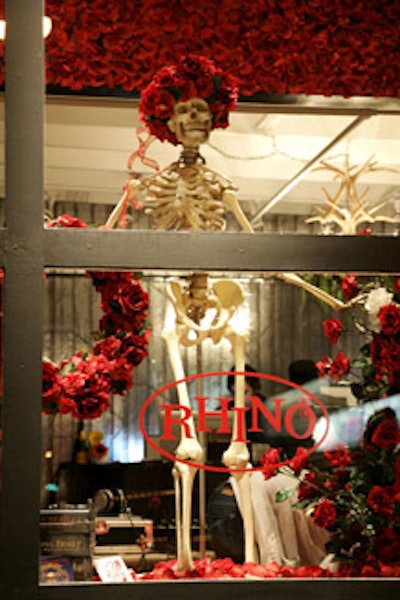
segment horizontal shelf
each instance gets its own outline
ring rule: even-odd
[[[73,229],[52,229],[43,231],[43,268],[76,269],[94,268],[146,270],[154,272],[170,272],[196,270],[219,273],[226,271],[252,273],[288,271],[301,272],[315,272],[400,273],[400,241],[398,237],[384,236],[317,236],[300,234],[246,233],[241,232],[207,233],[152,231],[142,230],[118,230],[108,231]],[[0,229],[0,267],[4,267],[14,254],[19,258],[29,249],[8,243],[7,229]],[[40,260],[40,248],[35,248],[35,260]],[[30,250],[29,259],[33,258]]]
[[[122,230],[105,231],[74,229],[52,229],[44,231],[43,258],[45,267],[72,268],[95,268],[153,270],[178,270],[268,272],[286,271],[305,272],[309,271],[316,272],[400,273],[400,241],[397,237],[385,236],[318,236],[299,234],[245,233],[241,232],[211,233],[176,232],[133,230],[126,231]]]

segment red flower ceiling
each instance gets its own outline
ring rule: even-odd
[[[264,0],[202,0],[90,0],[46,0],[46,14],[53,19],[53,30],[46,42],[48,85],[75,91],[98,88],[124,92],[139,91],[148,84],[154,72],[164,65],[174,63],[182,54],[197,53],[213,58],[220,67],[237,77],[241,96],[251,96],[258,92],[269,94],[298,94],[400,96],[400,3],[396,0],[371,0],[365,2],[350,0]],[[4,83],[4,65],[0,56],[0,83]]]

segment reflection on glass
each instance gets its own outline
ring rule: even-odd
[[[286,283],[282,278],[261,275],[236,276],[244,292],[249,335],[246,357],[246,408],[247,442],[254,471],[251,478],[260,565],[235,568],[240,575],[294,576],[300,568],[304,576],[338,570],[355,577],[374,568],[374,574],[391,573],[397,577],[396,522],[392,517],[398,509],[398,430],[392,427],[400,417],[396,354],[400,326],[398,277],[301,274],[302,286]],[[113,577],[110,557],[118,556],[115,578],[123,563],[135,579],[167,577],[167,571],[176,574],[175,495],[172,467],[180,432],[179,398],[175,386],[164,387],[175,380],[161,336],[167,304],[166,285],[177,276],[144,273],[137,279],[126,273],[73,274],[47,272],[46,327],[44,337],[46,364],[43,401],[42,584],[60,577],[72,580],[90,580],[101,572]],[[231,438],[233,411],[229,406],[226,422],[221,421],[221,400],[234,394],[228,375],[233,365],[230,343],[208,340],[200,357],[193,346],[180,348],[186,374],[225,372],[223,376],[204,378],[201,394],[206,398],[202,410],[208,413],[205,432],[200,427],[199,389],[195,380],[188,387],[199,436],[206,449],[205,470],[196,476],[193,497],[192,537],[194,565],[200,578],[206,563],[209,573],[230,573],[233,563],[225,557],[241,562],[243,555],[243,525],[238,481],[219,469]],[[370,418],[383,408],[394,411],[381,413],[393,420],[371,456],[380,462],[379,475],[356,471],[354,465],[364,466],[366,461],[350,462],[349,453],[364,457],[364,434]],[[140,359],[131,375],[115,369],[124,340],[131,354]],[[135,351],[126,339],[125,309],[136,316]],[[117,287],[133,281],[136,288],[127,305],[118,305]],[[340,502],[360,519],[360,528],[348,530]],[[202,508],[206,508],[207,526],[204,551],[201,538]],[[168,415],[174,420],[166,436],[166,405],[176,405]],[[125,387],[111,389],[112,376]],[[166,567],[156,566],[161,559],[173,561]],[[145,353],[140,337],[147,331]],[[55,557],[54,543],[63,549]],[[318,490],[309,478],[318,477]],[[125,385],[132,374],[133,386]],[[276,543],[266,543],[272,534]],[[384,530],[383,538],[374,534]]]

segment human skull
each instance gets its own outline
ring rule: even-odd
[[[207,141],[211,129],[212,115],[208,104],[205,100],[198,98],[193,98],[185,102],[179,102],[174,105],[174,113],[168,122],[168,127],[175,135],[178,141],[185,146],[197,146]]]

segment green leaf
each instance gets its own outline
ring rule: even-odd
[[[302,510],[306,508],[310,505],[310,500],[308,499],[300,501],[293,503],[292,507]]]
[[[352,360],[352,367],[355,368],[360,368],[360,369],[364,368],[366,364],[366,360],[362,358],[359,357]]]
[[[278,503],[282,502],[286,500],[292,496],[296,490],[296,488],[287,488],[276,491],[275,500]]]

